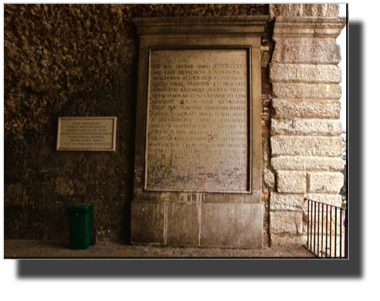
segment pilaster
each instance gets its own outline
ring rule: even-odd
[[[270,226],[271,246],[280,246],[304,243],[306,239],[306,230],[307,212],[303,203],[303,197],[312,197],[316,200],[326,200],[329,204],[340,205],[338,192],[343,183],[343,175],[339,172],[345,167],[341,158],[342,143],[339,137],[343,131],[339,119],[341,88],[341,71],[338,65],[341,59],[340,48],[335,42],[346,23],[345,18],[338,18],[338,6],[334,4],[282,4],[270,6],[271,19],[275,19],[273,39],[276,43],[270,66],[270,80],[273,86],[273,93],[271,127],[271,148],[272,154],[271,165],[277,176],[270,200]]]

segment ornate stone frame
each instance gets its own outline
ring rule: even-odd
[[[246,16],[244,17],[181,18],[169,18],[133,19],[140,39],[138,84],[136,121],[134,192],[131,214],[131,243],[156,243],[164,245],[172,245],[210,247],[262,248],[263,211],[261,198],[262,182],[261,103],[261,57],[260,50],[261,42],[260,37],[270,16]],[[233,193],[201,193],[144,191],[145,142],[147,103],[147,92],[149,48],[179,48],[205,48],[209,47],[224,48],[242,47],[250,49],[251,88],[249,97],[251,101],[249,116],[251,123],[249,147],[251,151],[250,167],[250,192],[245,194]]]

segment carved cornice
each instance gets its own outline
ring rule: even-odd
[[[251,36],[260,36],[264,31],[265,26],[269,20],[268,14],[263,16],[242,16],[210,17],[190,17],[184,18],[180,17],[162,18],[135,18],[133,21],[137,28],[137,33],[140,37],[165,36],[191,36],[228,35]]]
[[[273,38],[275,40],[279,38],[337,38],[346,24],[346,18],[334,17],[330,18],[308,17],[298,17],[294,18],[284,17],[277,17],[275,21],[274,31]]]

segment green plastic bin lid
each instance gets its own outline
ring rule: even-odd
[[[68,212],[88,212],[91,207],[91,210],[94,206],[94,204],[90,203],[83,203],[81,204],[77,204],[69,205],[67,209]]]

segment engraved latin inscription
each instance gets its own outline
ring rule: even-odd
[[[100,151],[105,150],[115,150],[115,141],[116,117],[61,117],[59,120],[58,129],[57,150],[95,150]]]
[[[248,121],[247,50],[217,50],[203,49],[201,50],[152,50],[150,56],[147,120],[146,163],[145,190],[164,191],[245,192],[249,190],[248,181]]]

